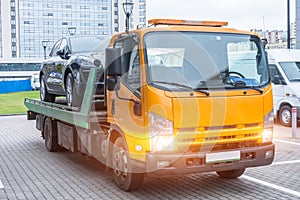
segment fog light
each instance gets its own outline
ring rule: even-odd
[[[138,151],[142,151],[143,149],[142,145],[136,145],[135,150]]]
[[[170,162],[168,161],[157,161],[157,168],[159,169],[163,168],[168,167],[170,166]]]
[[[269,151],[265,152],[265,159],[268,159],[273,157],[273,151]]]

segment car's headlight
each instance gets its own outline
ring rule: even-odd
[[[94,59],[89,57],[81,56],[79,56],[77,60],[78,63],[81,67],[85,68],[89,68],[98,66],[102,63],[97,59]],[[98,63],[99,61],[100,63],[100,64]]]
[[[274,118],[274,114],[273,109],[272,111],[268,113],[268,114],[264,116],[264,127],[262,137],[262,141],[263,143],[270,142],[271,142],[273,138],[273,134]]]
[[[153,113],[149,113],[149,118],[150,144],[150,148],[151,152],[164,151],[172,151],[174,148],[174,139],[173,122],[170,121],[163,117]]]

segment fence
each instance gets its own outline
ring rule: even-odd
[[[27,80],[14,80],[4,81],[0,81],[0,94],[14,92],[24,91],[28,91],[31,90],[31,80],[29,79],[25,79]]]

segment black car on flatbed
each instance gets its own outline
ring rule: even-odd
[[[55,102],[55,98],[58,96],[66,96],[67,105],[77,107],[81,105],[86,83],[90,69],[94,67],[103,69],[100,71],[98,84],[104,86],[104,70],[103,63],[101,63],[104,59],[103,45],[108,46],[108,41],[104,37],[94,36],[83,36],[73,35],[69,36],[63,37],[55,43],[47,59],[42,64],[39,77],[40,77],[40,100],[48,102]]]

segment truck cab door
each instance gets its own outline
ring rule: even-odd
[[[139,45],[133,42],[134,41],[129,39],[123,41],[117,46],[122,46],[122,75],[119,80],[119,86],[116,97],[111,101],[115,102],[112,105],[111,113],[121,127],[126,136],[132,139],[138,137],[142,137],[142,134],[144,134],[144,112],[142,112],[143,108],[143,100],[142,89],[141,85],[142,81],[140,70],[140,56]],[[131,148],[129,144],[128,148]]]

